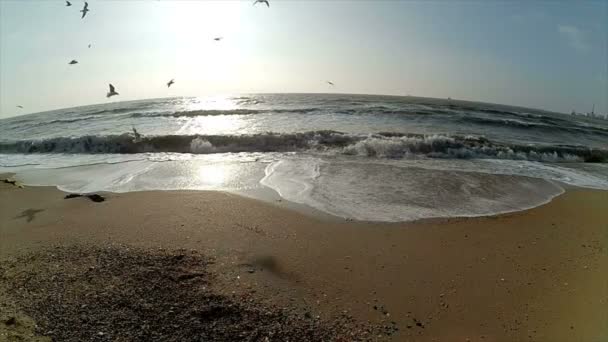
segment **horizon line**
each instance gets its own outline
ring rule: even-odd
[[[55,111],[85,107],[105,105],[116,103],[123,103],[140,101],[166,99],[177,98],[191,98],[221,96],[250,95],[345,95],[389,97],[415,98],[451,101],[465,102],[481,104],[495,105],[532,110],[556,114],[569,115],[568,113],[549,110],[540,108],[530,107],[520,105],[497,103],[477,100],[446,97],[419,96],[408,94],[402,95],[386,94],[352,93],[341,93],[331,92],[327,93],[321,92],[262,92],[258,93],[250,92],[236,92],[234,93],[227,93],[223,94],[219,93],[214,95],[210,94],[204,95],[188,95],[146,98],[118,101],[94,103],[90,104],[56,108],[35,112],[21,114],[0,118],[0,120],[4,120],[12,118],[46,113]]]

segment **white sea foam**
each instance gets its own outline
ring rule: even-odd
[[[266,174],[261,183],[275,190],[283,197],[291,201],[308,205],[337,216],[372,221],[405,221],[435,217],[480,216],[521,210],[544,204],[564,191],[558,184],[546,180],[516,176],[425,169],[414,167],[402,167],[368,163],[344,162],[329,162],[314,158],[294,158],[276,162],[266,167]]]

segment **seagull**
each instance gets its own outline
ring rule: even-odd
[[[335,86],[333,82],[329,81],[327,81],[328,84],[332,86]]]
[[[174,81],[174,79],[171,79],[167,84],[168,89],[172,84],[176,83]]]
[[[72,4],[68,1],[66,1],[66,7],[72,6]]]
[[[84,8],[79,12],[82,12],[82,16],[81,19],[84,18],[89,10],[88,9],[88,2],[85,2]]]
[[[77,64],[79,62],[77,60],[73,60],[71,61],[67,64],[72,65]]]
[[[23,106],[19,105],[18,105],[16,107],[21,109],[25,108]]]
[[[133,134],[134,132],[134,138],[135,136],[134,142],[136,142],[140,141],[141,137],[141,134],[136,130],[134,126],[132,126]]]
[[[269,4],[268,0],[254,0],[256,1],[252,4],[255,5],[258,3],[265,3],[269,8]]]
[[[91,48],[92,44],[88,44],[88,48]]]
[[[223,39],[223,37],[218,37],[214,38],[215,41],[219,41]]]
[[[107,94],[107,98],[110,98],[112,96],[119,95],[119,93],[115,91],[115,87],[111,84],[109,84],[109,92]]]

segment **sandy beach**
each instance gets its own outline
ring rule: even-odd
[[[327,334],[310,337],[319,340],[470,341],[604,341],[608,336],[608,210],[608,192],[571,189],[548,204],[526,211],[490,217],[460,218],[388,224],[330,220],[232,194],[220,192],[186,191],[105,193],[106,201],[97,203],[85,197],[64,200],[65,193],[51,187],[19,187],[2,183],[0,187],[0,245],[1,307],[0,340],[18,340],[16,336],[42,340],[57,317],[79,311],[69,305],[85,305],[76,299],[52,298],[58,294],[47,289],[55,282],[44,279],[51,273],[69,289],[84,272],[96,270],[101,260],[108,259],[108,270],[133,269],[133,274],[144,265],[158,265],[159,270],[176,267],[174,262],[162,264],[173,257],[186,262],[173,277],[199,273],[211,290],[200,294],[201,298],[213,295],[238,303],[243,298],[261,308],[284,308],[287,318],[247,310],[252,320],[284,322],[287,339],[302,333],[304,325],[328,327]],[[117,326],[107,325],[90,340],[137,340],[139,335],[120,335]],[[131,279],[124,286],[112,287],[117,294],[134,290],[128,286],[147,286]],[[71,336],[79,327],[64,326],[61,333],[50,331],[50,337]],[[243,336],[243,340],[274,340],[261,329],[258,335]],[[64,303],[52,309],[32,305],[28,293],[40,303]],[[122,266],[112,263],[112,254],[130,262]],[[185,272],[193,267],[204,267],[203,273]],[[88,286],[106,287],[103,282],[87,282]],[[109,280],[132,276],[124,271]],[[119,313],[110,310],[102,323]],[[196,305],[196,295],[175,298],[188,298]],[[210,336],[208,340],[222,340],[222,336]],[[170,337],[170,330],[157,333]],[[177,312],[174,319],[185,319]],[[177,291],[172,286],[162,291]],[[34,318],[45,317],[43,324]]]

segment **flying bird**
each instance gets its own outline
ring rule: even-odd
[[[172,84],[176,83],[174,81],[174,79],[171,79],[167,84],[168,89]]]
[[[25,108],[23,106],[19,105],[18,105],[16,107],[21,109]]]
[[[135,136],[134,142],[137,142],[141,140],[141,134],[136,130],[134,126],[132,126],[133,134],[134,132],[134,138]]]
[[[85,2],[84,8],[79,12],[82,12],[82,16],[81,19],[84,18],[89,10],[88,7],[88,2]]]
[[[66,7],[72,6],[71,2],[67,1],[66,2]]]
[[[329,81],[327,81],[328,84],[332,86],[335,86],[333,82]]]
[[[88,44],[88,48],[91,48],[92,44]]]
[[[264,3],[268,6],[266,7],[269,7],[269,3],[268,0],[254,0],[256,1],[252,4],[255,5],[258,3]]]
[[[119,95],[119,93],[115,91],[115,87],[111,84],[109,84],[109,91],[106,96],[108,97],[106,98],[109,98],[116,95]]]
[[[219,41],[223,39],[223,37],[218,37],[214,38],[215,41]]]
[[[72,60],[67,64],[71,65],[78,64],[78,61],[76,60]]]

